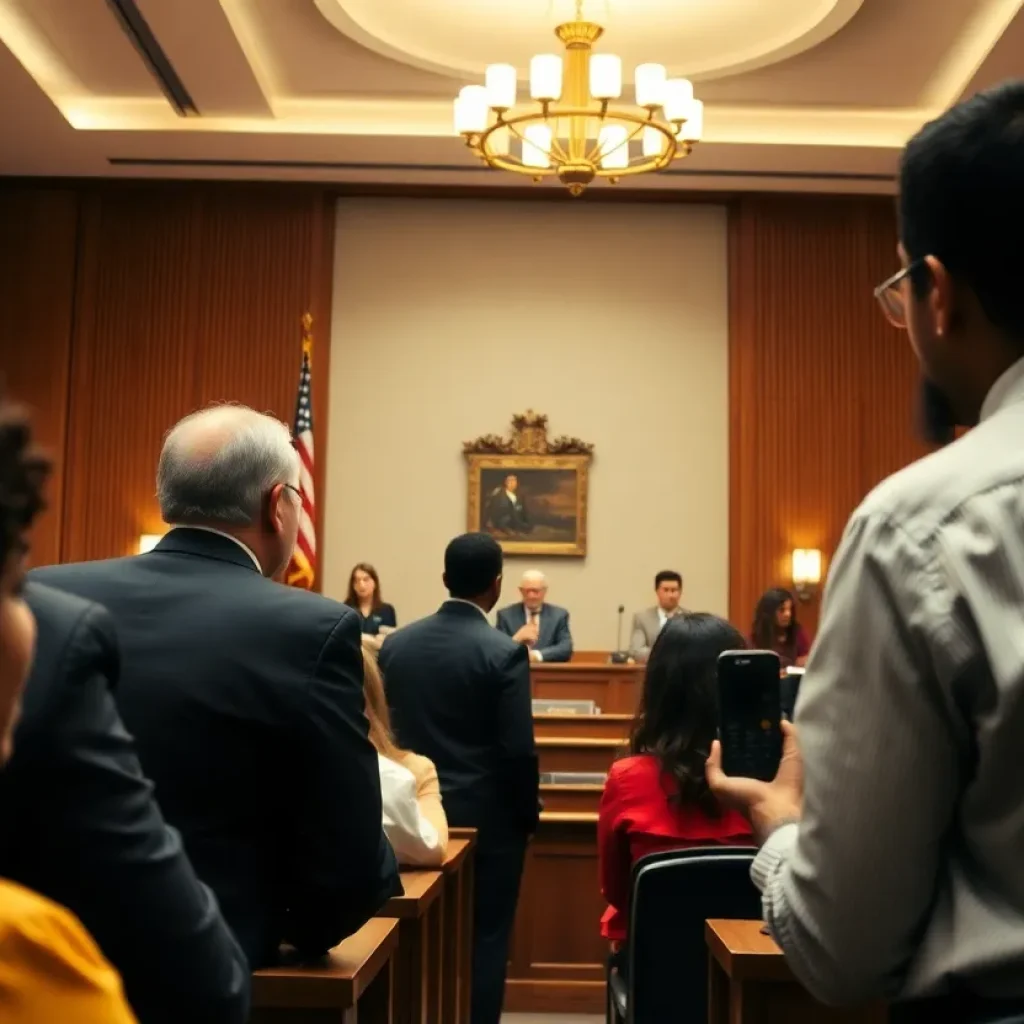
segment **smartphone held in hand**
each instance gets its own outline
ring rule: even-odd
[[[782,755],[780,661],[778,655],[770,651],[744,650],[723,652],[718,658],[717,671],[719,734],[722,750],[722,769],[726,775],[770,781],[775,777]]]

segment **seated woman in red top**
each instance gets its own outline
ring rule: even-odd
[[[716,661],[721,651],[746,648],[743,638],[727,621],[703,612],[670,620],[659,634],[647,663],[641,700],[629,744],[629,755],[613,763],[601,800],[598,825],[599,869],[602,893],[609,905],[601,921],[601,934],[616,944],[625,939],[632,864],[644,855],[662,850],[711,845],[746,845],[752,842],[749,824],[738,813],[718,806],[705,781],[705,762],[716,734]]]
[[[773,651],[779,655],[783,668],[804,666],[810,649],[810,644],[804,630],[797,622],[793,594],[784,588],[773,588],[764,593],[757,603],[751,635],[751,643],[754,648]]]

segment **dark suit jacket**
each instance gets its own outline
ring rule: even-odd
[[[209,890],[198,881],[176,831],[166,825],[115,706],[112,691],[120,669],[117,644],[110,616],[98,605],[31,583],[25,593],[38,624],[37,651],[14,740],[14,755],[0,778],[0,873],[70,908],[82,921],[123,978],[127,996],[140,1022],[240,1022],[247,1018],[249,966]]]
[[[231,539],[204,531],[175,528],[150,554],[35,570],[34,578],[101,602],[112,611],[122,647],[123,669],[117,707],[137,742],[144,770],[154,780],[164,814],[180,831],[199,876],[211,886],[254,968],[272,961],[282,939],[310,954],[320,954],[360,927],[400,887],[394,855],[383,836],[377,755],[367,738],[358,616],[344,605],[306,591],[273,583],[260,575],[248,554]]]
[[[437,613],[404,627],[384,640],[379,659],[399,744],[431,759],[437,767],[446,814],[451,825],[480,828],[482,837],[534,832],[538,813],[538,769],[534,742],[528,657],[526,648],[493,629],[481,611],[462,602],[446,602]]]
[[[538,650],[544,662],[566,662],[571,659],[573,648],[568,611],[558,606],[545,603],[542,607],[540,617],[539,639],[534,649]],[[496,623],[497,628],[510,637],[526,624],[526,615],[525,606],[520,602],[498,611]]]

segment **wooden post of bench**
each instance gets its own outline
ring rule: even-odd
[[[374,918],[332,950],[321,961],[262,969],[253,974],[252,1007],[249,1024],[393,1024],[394,984],[393,961],[399,938],[399,922],[386,918]]]
[[[444,1024],[469,1024],[470,1017],[473,935],[475,829],[451,828],[449,832],[448,856],[442,867],[445,879],[443,946],[446,950],[456,955],[446,957],[443,964],[442,1003]]]
[[[399,944],[395,967],[396,983],[395,1024],[443,1024],[441,1005],[443,950],[442,926],[444,893],[444,875],[438,870],[407,870],[400,872],[404,894],[390,899],[377,916],[399,919]]]

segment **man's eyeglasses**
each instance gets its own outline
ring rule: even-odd
[[[288,483],[284,483],[283,486],[287,489],[292,490],[298,497],[301,504],[302,498],[302,493],[299,487],[297,487]]]
[[[902,282],[924,264],[924,260],[915,260],[906,267],[897,272],[874,289],[874,295],[888,321],[894,326],[901,329],[907,329],[906,305],[903,293]]]

